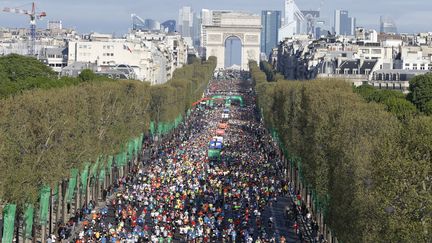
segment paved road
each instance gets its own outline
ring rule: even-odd
[[[268,134],[259,122],[253,96],[247,94],[250,90],[249,83],[237,80],[225,81],[212,81],[208,95],[225,94],[231,91],[231,95],[242,94],[246,106],[240,107],[239,103],[233,101],[227,112],[225,101],[216,101],[213,107],[204,106],[195,110],[170,140],[163,140],[154,156],[146,155],[149,159],[125,179],[126,189],[108,207],[106,213],[94,214],[94,221],[89,223],[81,233],[82,238],[100,241],[126,239],[130,242],[146,241],[163,242],[184,242],[190,240],[201,242],[227,242],[234,239],[238,242],[254,241],[270,242],[273,236],[278,243],[282,235],[289,242],[297,242],[291,226],[293,222],[288,222],[284,216],[284,208],[291,203],[282,196],[281,166],[275,149]],[[224,129],[224,146],[220,161],[209,161],[207,154],[208,143],[212,138],[221,122],[228,123],[228,128]],[[224,113],[228,113],[231,117],[225,120],[221,119]],[[268,224],[270,216],[274,219],[272,225]]]

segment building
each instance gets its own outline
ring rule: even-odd
[[[55,72],[59,73],[61,72],[63,68],[67,66],[68,51],[67,48],[63,47],[45,47],[44,49],[43,47],[40,55],[39,58],[43,63],[52,68]]]
[[[203,47],[206,60],[211,56],[215,56],[217,59],[217,68],[228,68],[234,59],[239,61],[239,63],[234,62],[234,64],[239,65],[241,69],[248,70],[248,63],[250,59],[259,62],[260,58],[260,45],[262,25],[260,15],[238,11],[213,10],[215,11],[211,11],[211,25],[203,25]],[[234,38],[235,40],[231,42]],[[233,49],[233,44],[235,44]]]
[[[334,21],[334,30],[336,35],[349,36],[351,36],[355,34],[356,20],[354,17],[349,17],[348,11],[344,10],[335,10]]]
[[[47,28],[49,30],[61,30],[63,28],[62,25],[62,21],[54,21],[50,20],[52,21],[48,21]]]
[[[303,14],[299,9],[294,0],[285,0],[284,12],[283,23],[282,27],[279,30],[279,41],[281,41],[285,39],[286,38],[291,37],[295,35],[305,33],[305,32],[302,28],[303,25],[304,27],[305,18]]]
[[[193,21],[192,34],[193,46],[198,49],[201,45],[201,24],[202,20],[201,18],[201,14],[193,13]]]
[[[263,28],[261,34],[261,52],[266,54],[264,55],[269,56],[272,50],[272,49],[276,47],[278,43],[278,33],[279,29],[281,26],[281,11],[276,11],[264,10],[261,14],[261,23]]]
[[[168,20],[166,21],[161,24],[161,28],[166,32],[168,33],[172,33],[176,31],[176,21],[174,20]]]
[[[151,84],[157,84],[164,83],[172,77],[173,71],[187,63],[187,46],[182,37],[178,34],[168,34],[161,32],[147,32],[138,30],[130,32],[125,38],[114,38],[108,35],[103,35],[95,33],[90,35],[85,39],[68,41],[68,66],[78,63],[88,63],[96,66],[99,73],[118,76],[119,71],[129,78],[151,82]]]
[[[382,33],[386,33],[397,34],[397,27],[394,21],[394,20],[387,16],[381,16],[380,19],[380,32]]]
[[[316,29],[317,21],[320,21],[320,13],[319,11],[309,10],[303,10],[301,11],[305,19],[304,23],[303,21],[304,26],[301,28],[304,29],[306,34],[310,35],[314,38],[319,38],[320,36],[319,34],[317,37],[316,33]]]
[[[145,20],[134,14],[131,15],[132,21],[132,30],[152,31],[157,31],[161,30],[161,25],[158,21],[151,19],[145,19]]]
[[[188,6],[184,6],[186,7],[182,7],[179,11],[179,17],[177,23],[177,30],[181,35],[187,41],[190,46],[192,46],[193,42],[193,27],[194,15],[192,11],[192,8]]]

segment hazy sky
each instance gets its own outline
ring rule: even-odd
[[[182,6],[191,6],[196,12],[203,8],[218,9],[243,10],[258,13],[262,10],[283,10],[283,0],[39,0],[37,2],[39,10],[47,11],[48,17],[38,23],[38,27],[46,27],[46,20],[62,20],[65,27],[74,27],[80,32],[87,32],[94,31],[119,34],[124,33],[131,27],[130,13],[135,13],[143,18],[152,18],[160,21],[178,18],[178,9]],[[399,32],[419,32],[432,31],[432,0],[324,0],[321,10],[323,16],[332,22],[334,9],[347,9],[351,16],[357,17],[357,26],[379,29],[379,15],[387,15],[393,17],[398,27]],[[25,27],[29,24],[26,17],[15,14],[0,12],[0,27]],[[318,10],[321,0],[296,0],[297,4],[301,10]],[[0,8],[6,7],[18,7],[30,2],[32,0],[0,0]],[[30,4],[23,7],[30,9]]]

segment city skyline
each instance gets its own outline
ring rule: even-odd
[[[94,0],[90,2],[79,0],[72,2],[54,2],[46,0],[41,0],[37,2],[39,9],[47,12],[47,18],[38,22],[38,28],[45,28],[48,20],[62,20],[65,28],[74,28],[80,32],[98,32],[124,34],[132,25],[130,14],[134,13],[145,19],[151,18],[162,22],[169,19],[177,20],[179,9],[184,6],[191,6],[194,11],[198,11],[203,8],[214,9],[242,10],[260,14],[262,10],[283,10],[283,0],[272,0],[265,2],[257,0],[239,0],[235,1],[223,0],[217,2],[206,0],[184,0],[180,1],[160,0],[153,4],[149,1],[138,2],[130,0],[120,2],[113,0]],[[347,9],[351,15],[357,17],[357,26],[379,30],[380,15],[385,15],[393,18],[400,33],[411,33],[432,31],[428,24],[432,19],[426,9],[432,9],[432,2],[427,2],[416,0],[408,2],[400,0],[391,1],[391,7],[388,2],[377,2],[370,0],[348,3],[343,0],[327,0],[321,8],[321,16],[331,20],[335,9]],[[1,12],[0,17],[0,27],[28,27],[28,21],[22,16]],[[302,0],[296,0],[297,4],[301,10],[318,10],[321,0],[310,1]],[[22,6],[29,1],[20,1],[0,0],[0,8]],[[371,8],[369,2],[375,7]],[[30,8],[29,5],[23,8]]]

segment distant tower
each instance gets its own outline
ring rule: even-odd
[[[380,19],[380,32],[383,33],[390,33],[397,34],[397,27],[393,19],[388,16],[381,16]]]
[[[334,28],[336,35],[353,35],[355,34],[356,20],[354,17],[349,17],[348,11],[346,10],[335,10],[334,21]]]
[[[176,31],[176,21],[174,20],[168,20],[164,22],[161,25],[166,32],[171,33]]]
[[[283,24],[279,31],[279,40],[283,40],[284,38],[294,36],[292,35],[300,34],[301,32],[301,26],[302,28],[304,21],[305,23],[305,18],[301,11],[299,9],[294,0],[285,0]]]
[[[281,24],[281,11],[276,11],[264,10],[261,14],[261,22],[263,29],[262,27],[261,38],[261,52],[266,54],[267,57],[271,53],[272,49],[276,47],[278,42],[278,29],[280,28]]]

